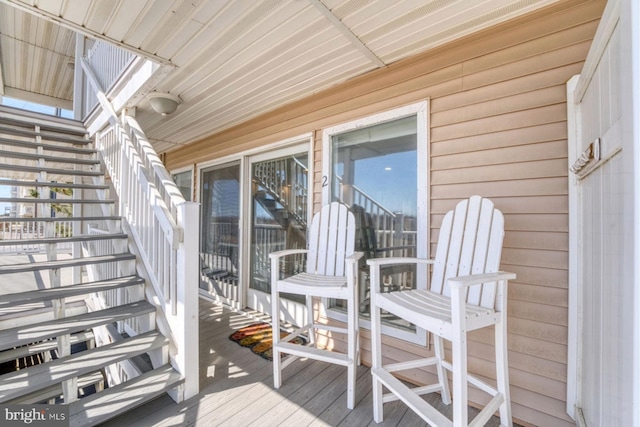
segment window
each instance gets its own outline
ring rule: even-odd
[[[191,198],[192,192],[192,170],[181,172],[173,174],[172,177],[174,182],[181,192],[186,201],[191,201],[192,197]]]
[[[368,319],[370,311],[369,302],[369,271],[365,259],[394,256],[425,257],[427,253],[427,174],[427,103],[420,103],[327,129],[324,133],[324,154],[323,199],[325,203],[336,200],[348,205],[355,216],[357,225],[356,250],[364,252],[364,257],[359,268],[359,307],[361,318]],[[427,272],[418,271],[413,267],[390,266],[383,270],[383,290],[409,289],[427,285],[422,276]],[[386,326],[415,335],[413,326],[387,315]],[[330,304],[339,318],[344,309],[339,301]]]

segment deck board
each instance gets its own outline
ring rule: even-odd
[[[283,370],[283,386],[277,390],[273,388],[271,363],[227,338],[232,332],[257,321],[245,314],[232,311],[205,300],[200,300],[200,395],[176,405],[167,394],[104,424],[105,427],[134,426],[225,426],[240,427],[244,426],[263,427],[288,426],[292,427],[313,426],[379,426],[383,427],[410,426],[425,426],[427,425],[401,402],[385,403],[385,421],[380,424],[374,423],[372,415],[371,374],[367,366],[358,367],[356,387],[356,407],[351,411],[346,408],[346,368],[313,360],[298,360]],[[499,421],[494,417],[490,426],[499,426]],[[441,404],[440,409],[446,414],[448,408]],[[439,396],[433,396],[434,402],[440,402]]]

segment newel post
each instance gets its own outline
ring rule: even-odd
[[[183,241],[178,248],[177,259],[177,277],[178,281],[177,298],[177,317],[183,322],[179,334],[175,335],[178,351],[177,357],[178,369],[185,377],[184,390],[184,400],[199,393],[199,309],[198,305],[199,279],[199,203],[193,202],[186,202],[177,206],[178,225],[184,230]]]

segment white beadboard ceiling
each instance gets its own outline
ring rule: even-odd
[[[173,68],[155,89],[179,96],[183,101],[176,113],[164,118],[152,112],[146,99],[138,105],[137,117],[158,151],[166,151],[197,140],[295,100],[375,69],[562,0],[181,0],[0,0],[0,88],[6,96],[35,97],[67,107],[73,98],[73,69],[66,64],[74,61],[75,31],[114,43]]]

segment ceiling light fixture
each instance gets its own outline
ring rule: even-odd
[[[175,112],[178,106],[182,101],[178,96],[173,95],[169,93],[155,92],[150,92],[147,96],[153,110],[162,115],[165,116],[174,112]]]

